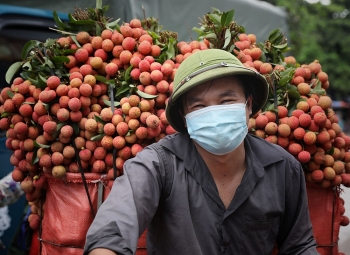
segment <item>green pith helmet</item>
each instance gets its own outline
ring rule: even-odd
[[[179,97],[194,87],[203,83],[209,80],[225,76],[236,75],[240,75],[249,76],[251,81],[250,84],[243,84],[251,87],[252,94],[253,98],[252,115],[258,112],[264,105],[268,97],[268,84],[264,76],[253,70],[245,67],[234,55],[224,50],[214,49],[207,49],[192,54],[181,63],[175,74],[173,85],[173,92],[169,99],[166,109],[166,116],[169,123],[174,129],[185,134],[187,131],[183,119],[180,113],[181,102],[177,102]]]

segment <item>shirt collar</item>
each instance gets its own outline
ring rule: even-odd
[[[256,173],[260,177],[263,175],[264,167],[279,161],[283,159],[282,156],[276,147],[272,144],[254,135],[248,134],[247,135],[244,141],[245,145],[245,149],[248,157],[250,158]],[[195,147],[188,134],[176,133],[177,134],[170,135],[162,139],[161,145],[168,149],[180,159],[184,162],[185,167],[189,170],[193,167],[195,163],[195,159],[194,154]],[[179,139],[170,139],[175,136]]]

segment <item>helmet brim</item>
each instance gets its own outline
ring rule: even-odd
[[[242,84],[245,86],[249,85],[252,93],[253,99],[252,112],[251,116],[257,113],[265,104],[267,100],[268,96],[268,84],[265,78],[254,70],[240,66],[223,66],[218,68],[212,69],[201,73],[189,79],[183,86],[179,85],[179,87],[173,93],[170,97],[168,103],[166,107],[166,116],[169,123],[175,130],[186,134],[187,130],[184,124],[183,116],[181,114],[181,103],[178,99],[184,94],[188,91],[197,86],[207,81],[226,76],[238,75],[240,76],[242,75],[248,77],[249,84]]]

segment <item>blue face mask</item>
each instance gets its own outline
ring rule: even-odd
[[[185,116],[188,132],[191,138],[199,144],[203,148],[209,152],[216,155],[224,155],[236,149],[243,141],[248,131],[248,128],[246,122],[246,112],[245,108],[246,104],[240,103],[235,104],[209,106],[199,110],[189,113]]]

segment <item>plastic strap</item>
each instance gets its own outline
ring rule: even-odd
[[[95,218],[95,214],[91,199],[90,194],[89,194],[86,180],[79,156],[79,152],[74,142],[72,142],[72,144],[76,154],[77,162],[79,168],[80,174],[81,172],[82,179],[84,186],[88,199],[90,206],[91,211],[93,218]]]
[[[115,112],[114,105],[114,86],[110,85],[109,88],[111,104],[111,109],[114,116],[114,110]],[[116,148],[113,148],[113,178],[116,179],[117,177],[116,159]]]
[[[104,194],[103,190],[104,186],[102,182],[101,180],[98,184],[98,194],[97,207],[97,211],[102,204],[103,202],[103,192]]]
[[[276,90],[277,92],[277,88],[274,77],[275,77],[273,74],[271,81],[273,85],[274,95],[274,109],[277,109],[278,107],[277,94]],[[276,118],[276,122],[274,123],[278,124],[279,123],[279,119],[278,114],[279,113],[275,112]]]
[[[60,247],[73,248],[84,249],[84,247],[82,246],[66,245],[64,244],[58,244],[53,242],[47,241],[41,238],[38,238],[40,242],[44,242],[54,246]]]

